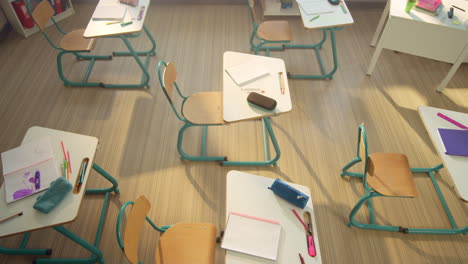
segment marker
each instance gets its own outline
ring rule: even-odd
[[[133,22],[131,21],[129,22],[121,23],[121,25],[120,23],[121,27],[125,27],[125,26],[133,24]]]
[[[35,188],[36,190],[40,189],[40,171],[38,170],[36,170],[35,175]]]
[[[319,18],[321,16],[319,15],[316,16],[309,20],[309,22],[311,22]]]
[[[0,223],[6,222],[7,221],[18,216],[24,215],[23,214],[23,212],[18,213],[16,214],[1,220],[0,219]]]

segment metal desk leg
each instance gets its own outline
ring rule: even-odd
[[[269,148],[267,145],[269,144],[268,137],[270,138],[276,153],[276,155],[273,159],[267,159],[264,161],[222,161],[220,165],[229,166],[262,166],[275,165],[275,166],[281,155],[281,152],[270,122],[269,117],[265,117],[267,118],[262,118],[262,124],[264,128],[263,132],[264,134],[264,142],[265,158],[269,158]]]
[[[314,49],[321,69],[322,75],[298,75],[288,74],[288,78],[295,79],[332,79],[332,78],[338,67],[338,61],[336,44],[335,35],[335,30],[339,30],[343,27],[339,28],[329,28],[321,29],[323,32],[323,38],[319,43],[310,45],[294,45],[292,44],[284,45],[285,48],[297,48]],[[323,63],[320,51],[324,42],[326,41],[327,37],[327,31],[330,33],[330,37],[333,55],[333,63],[334,65],[332,69],[327,73]]]

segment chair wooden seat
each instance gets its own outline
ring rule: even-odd
[[[177,223],[171,227],[161,236],[156,251],[156,264],[214,264],[216,237],[216,228],[213,224],[201,223]]]
[[[60,47],[65,50],[68,51],[89,51],[93,49],[95,44],[95,39],[93,38],[84,38],[83,35],[85,29],[80,29],[69,32],[65,36],[61,39],[60,43]]]
[[[257,32],[258,36],[262,38],[263,39],[270,41],[291,41],[292,39],[292,35],[290,29],[290,27],[288,21],[265,21],[259,25]]]
[[[223,115],[223,92],[201,92],[192,95],[184,103],[182,112],[185,118],[192,123],[197,124],[224,124]]]
[[[416,197],[418,193],[417,192],[414,180],[411,171],[407,157],[403,154],[389,153],[374,153],[369,155],[369,158],[367,182],[372,188],[381,194],[388,196],[409,197]]]

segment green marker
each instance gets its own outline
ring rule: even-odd
[[[120,24],[122,28],[123,27],[129,25],[133,23],[132,21],[128,22],[122,23]]]
[[[319,18],[321,16],[319,15],[316,16],[309,20],[309,22],[311,22]]]

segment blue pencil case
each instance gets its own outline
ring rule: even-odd
[[[276,179],[272,185],[271,187],[267,187],[271,190],[277,195],[284,199],[290,203],[302,209],[304,209],[310,197],[306,195],[298,190],[287,184],[279,179]]]
[[[69,181],[62,177],[60,177],[53,181],[50,185],[49,189],[39,196],[34,204],[33,208],[43,213],[48,213],[58,205],[72,189],[72,185]]]

